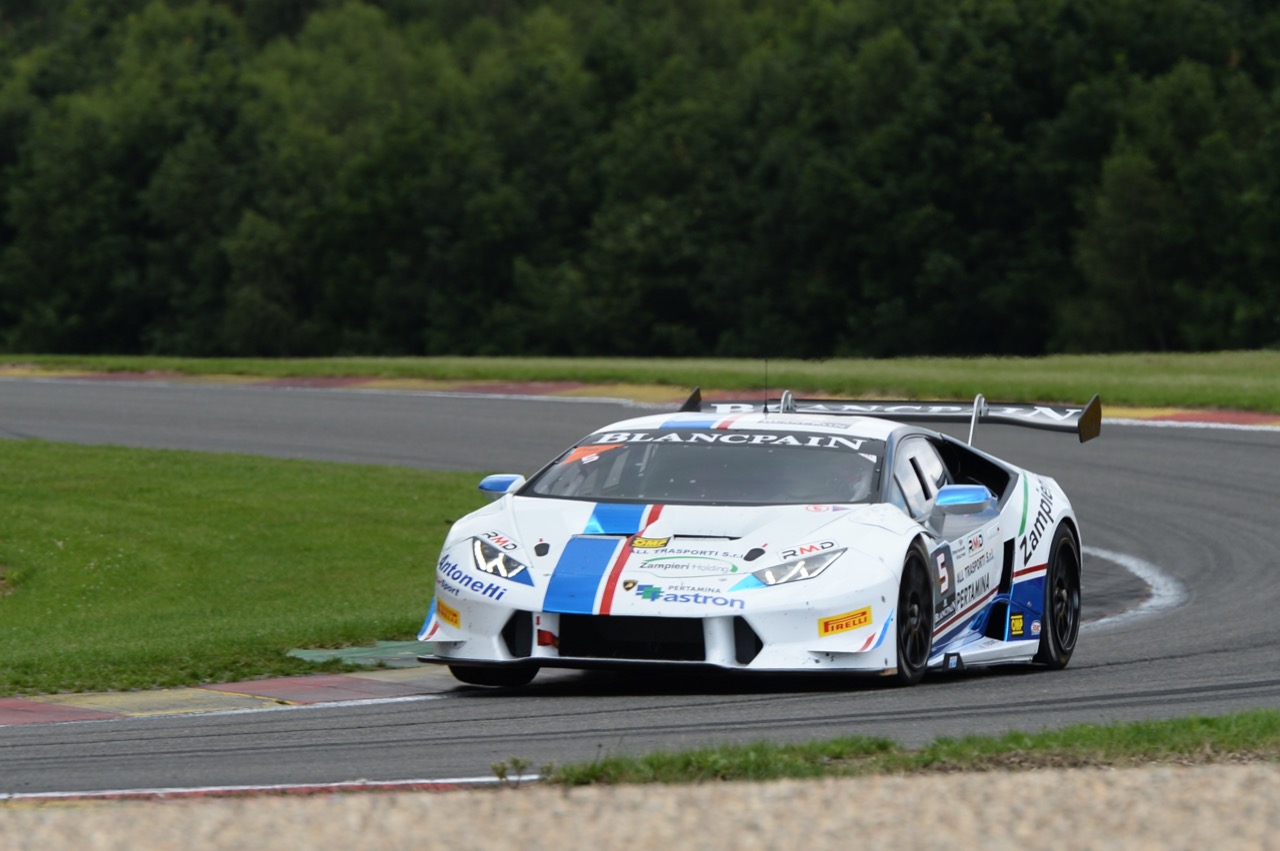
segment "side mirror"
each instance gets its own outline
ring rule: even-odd
[[[962,485],[954,484],[942,487],[938,492],[935,503],[935,511],[947,516],[981,514],[995,507],[996,498],[985,485]]]
[[[496,499],[522,486],[526,481],[525,476],[514,474],[496,474],[487,476],[481,480],[478,486],[479,490],[484,493],[492,499]]]

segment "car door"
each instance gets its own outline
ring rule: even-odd
[[[935,629],[938,635],[975,616],[997,591],[1002,567],[996,555],[999,545],[999,515],[982,518],[976,526],[965,524],[950,535],[933,512],[938,490],[953,481],[952,474],[933,443],[922,435],[900,441],[893,468],[893,487],[900,496],[900,507],[937,536],[938,540],[931,552],[938,590]]]

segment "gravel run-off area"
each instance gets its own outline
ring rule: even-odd
[[[546,786],[439,793],[362,793],[104,802],[15,800],[0,803],[0,849],[22,849],[284,849],[580,849],[730,848],[735,849],[936,849],[946,847],[994,849],[1280,849],[1280,764],[1261,764],[1013,771],[676,786],[597,786],[572,789]]]

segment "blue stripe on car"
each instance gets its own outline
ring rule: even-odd
[[[418,634],[418,640],[423,640],[425,637],[433,619],[436,615],[437,607],[437,600],[433,594],[425,620]]]
[[[543,611],[570,614],[593,614],[597,590],[614,557],[616,551],[621,542],[616,539],[573,537],[567,544],[551,576],[543,606]]]
[[[630,504],[603,503],[597,504],[582,534],[627,535],[639,533],[647,506],[643,504]]]
[[[724,418],[721,416],[705,419],[694,419],[669,421],[662,424],[659,428],[698,429],[703,428],[708,429],[712,428]]]

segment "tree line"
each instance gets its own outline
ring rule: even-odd
[[[192,355],[497,354],[806,357],[1248,348],[1280,346],[1280,10],[1257,0],[686,0],[25,0],[0,6],[0,348],[10,351]]]

